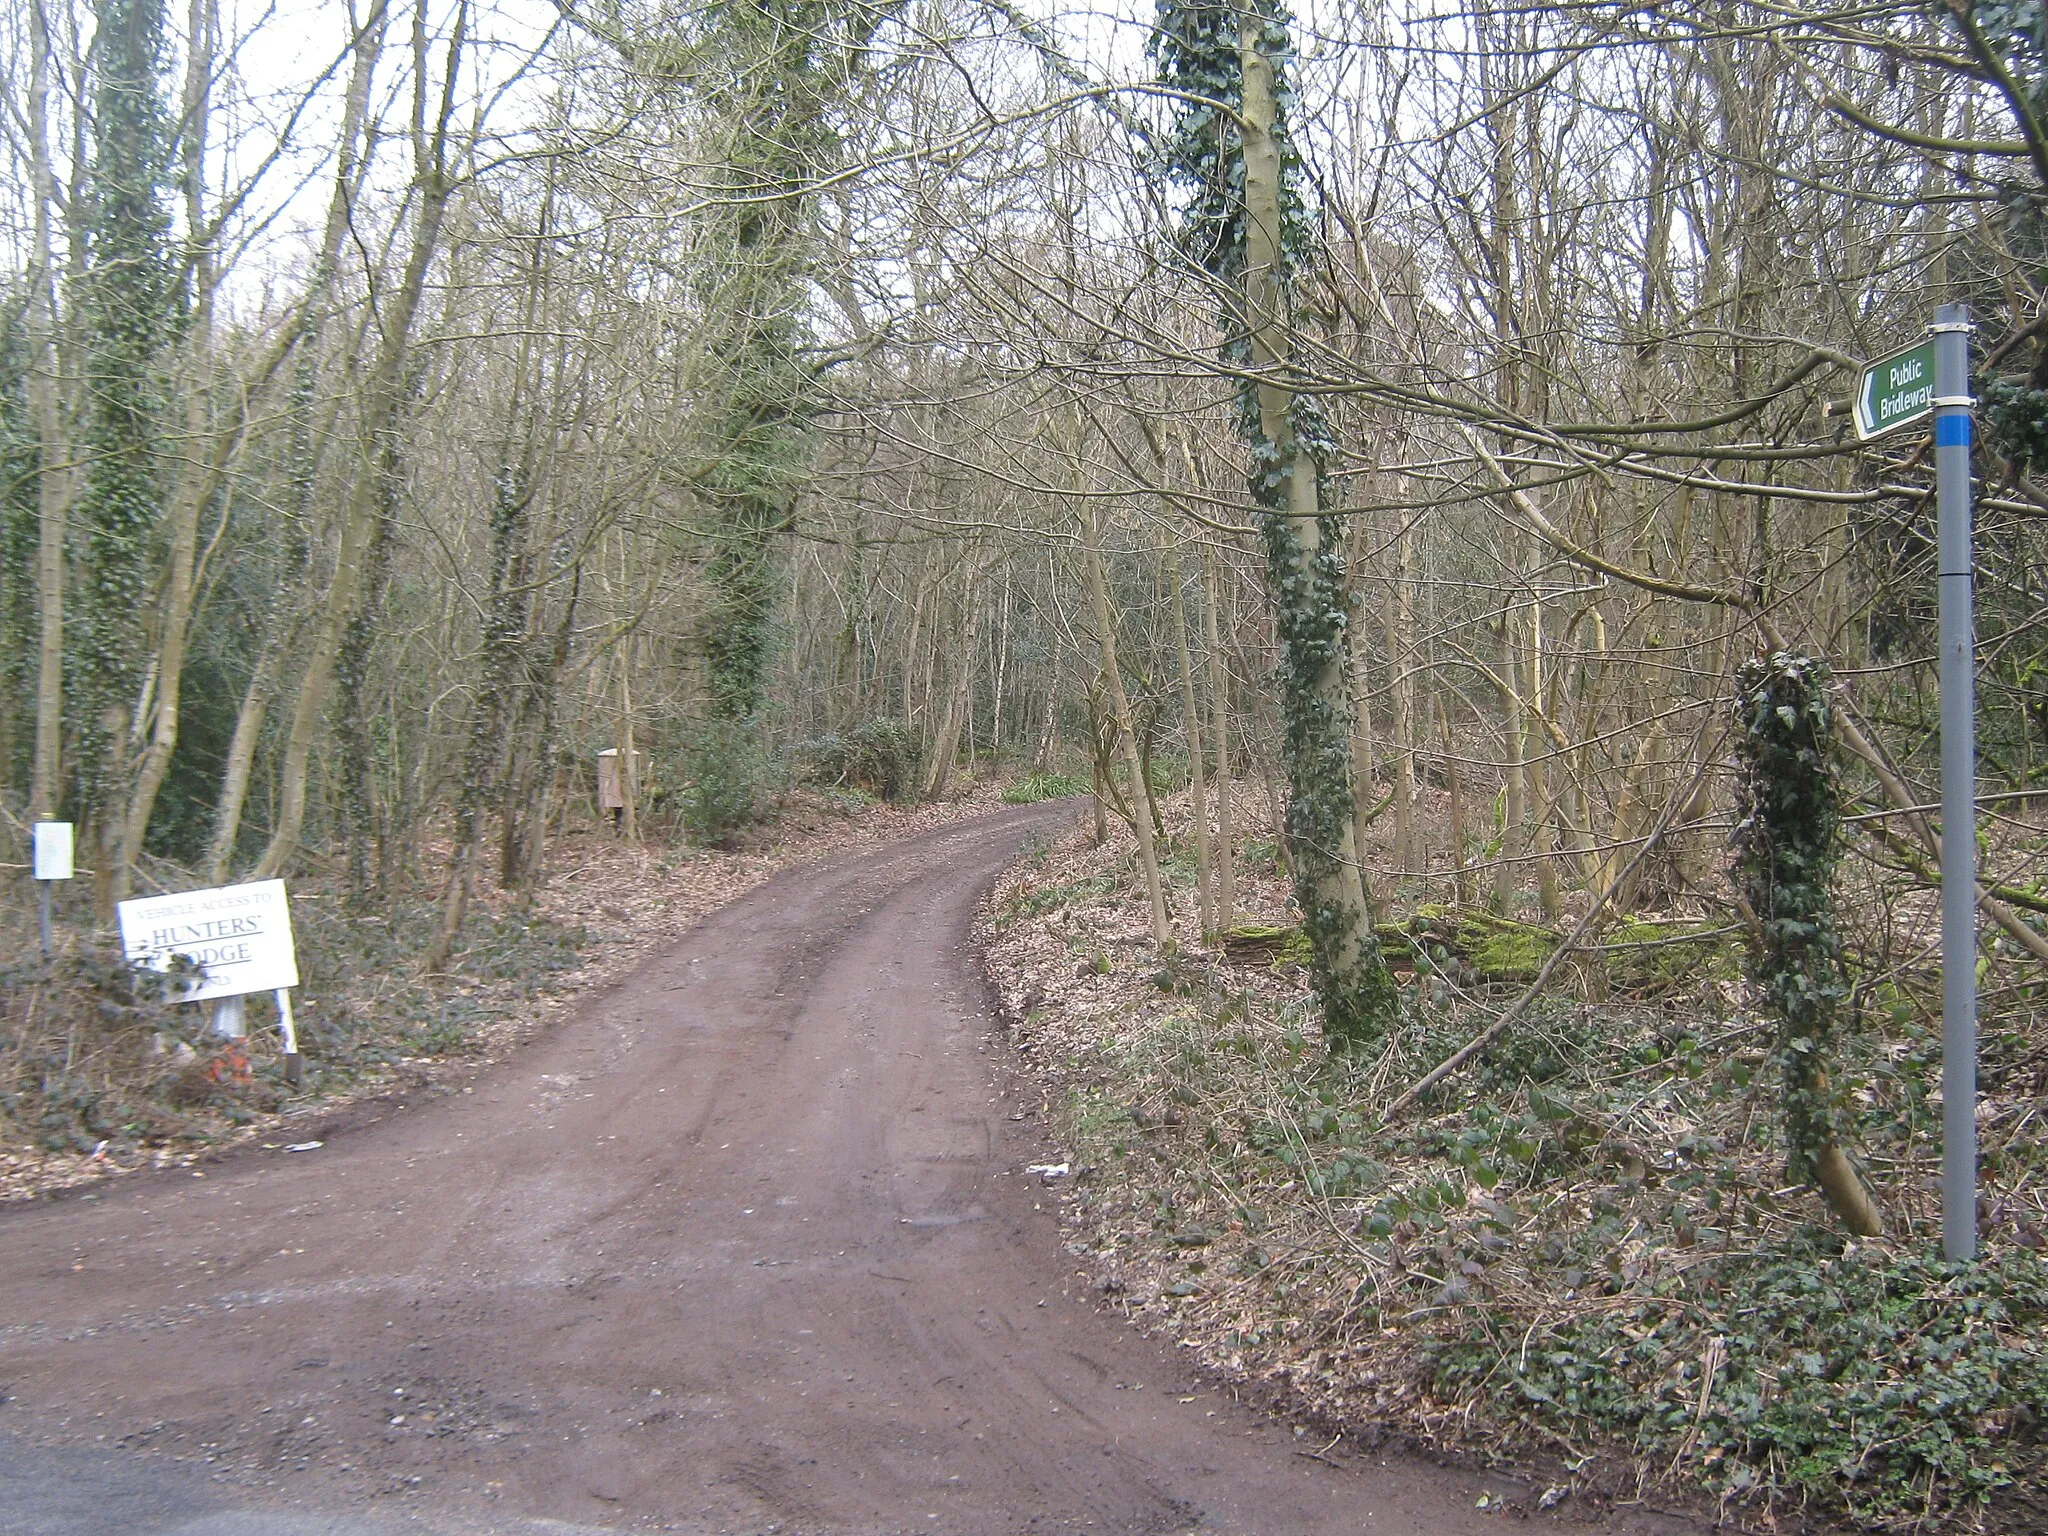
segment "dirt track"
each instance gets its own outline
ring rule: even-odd
[[[1049,1191],[1021,1171],[1041,1151],[1033,1124],[1011,1120],[966,933],[976,898],[1028,834],[1061,825],[1064,808],[1036,807],[926,833],[869,855],[790,871],[722,912],[529,1050],[440,1100],[332,1131],[317,1152],[256,1151],[194,1174],[143,1177],[83,1198],[0,1213],[0,1531],[385,1530],[536,1530],[535,1520],[609,1529],[804,1533],[1221,1532],[1477,1533],[1504,1529],[1474,1502],[1498,1481],[1374,1457],[1313,1460],[1288,1432],[1189,1382],[1167,1346],[1135,1338],[1090,1304],[1061,1248]]]

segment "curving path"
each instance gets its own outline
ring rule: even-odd
[[[1070,809],[1043,805],[921,834],[872,854],[790,871],[715,916],[540,1042],[446,1097],[330,1132],[316,1153],[266,1150],[0,1216],[0,1533],[363,1536],[387,1532],[650,1530],[713,1533],[1351,1533],[1456,1536],[1504,1528],[1474,1505],[1491,1480],[1397,1460],[1315,1461],[1289,1433],[1192,1384],[1173,1354],[1093,1308],[1064,1260],[1047,1193],[1019,1171],[1040,1149],[1007,1112],[967,931],[976,900],[1028,836],[1057,831]]]

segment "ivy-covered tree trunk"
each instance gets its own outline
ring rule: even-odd
[[[1841,1222],[1860,1235],[1881,1235],[1882,1221],[1874,1201],[1840,1144],[1826,1068],[1838,1004],[1844,992],[1830,883],[1838,852],[1839,807],[1832,752],[1834,721],[1826,693],[1827,668],[1817,660],[1783,651],[1742,664],[1736,675],[1737,750],[1741,769],[1738,792],[1737,882],[1758,923],[1750,970],[1778,1021],[1788,1173],[1795,1181],[1817,1183]]]
[[[385,433],[368,473],[379,485],[377,522],[364,562],[361,602],[344,627],[335,670],[337,738],[334,764],[335,822],[345,842],[345,863],[350,903],[363,907],[370,903],[387,861],[379,857],[377,875],[372,874],[371,849],[380,841],[374,792],[377,735],[390,733],[371,708],[372,662],[389,594],[405,472],[400,449],[401,433],[395,428]]]
[[[473,891],[482,820],[499,787],[506,751],[506,727],[516,708],[514,697],[520,638],[525,628],[522,562],[533,495],[521,468],[506,462],[498,472],[492,511],[489,589],[483,637],[483,679],[472,704],[441,920],[424,965],[430,973],[444,970],[462,926]]]
[[[1350,599],[1337,520],[1328,513],[1323,481],[1330,431],[1312,401],[1292,388],[1292,270],[1311,241],[1294,182],[1298,165],[1285,122],[1282,64],[1289,46],[1285,20],[1269,0],[1240,9],[1169,2],[1161,6],[1161,60],[1170,86],[1229,107],[1185,106],[1175,144],[1175,168],[1198,188],[1188,232],[1201,265],[1226,285],[1226,361],[1255,371],[1257,382],[1241,392],[1242,427],[1251,450],[1251,483],[1281,647],[1279,684],[1290,791],[1286,815],[1289,849],[1325,1034],[1335,1049],[1359,1048],[1380,1039],[1395,1021],[1400,996],[1376,941],[1353,825],[1348,627]]]
[[[528,656],[522,714],[513,731],[523,758],[523,767],[513,775],[502,803],[500,842],[500,883],[504,889],[517,892],[523,902],[531,899],[540,881],[551,796],[553,791],[563,678],[568,662],[582,584],[581,558],[572,557],[568,567],[569,590],[543,662]],[[527,641],[529,652],[539,637]],[[535,721],[531,734],[524,727]]]
[[[714,229],[704,284],[707,311],[726,318],[706,348],[719,377],[707,393],[718,401],[704,441],[696,489],[711,515],[707,575],[713,596],[703,632],[711,712],[726,722],[750,722],[764,702],[774,639],[776,599],[782,587],[780,545],[794,524],[795,501],[810,468],[816,379],[805,354],[812,337],[805,318],[815,257],[809,191],[836,160],[839,139],[832,118],[873,17],[838,0],[750,0],[719,9],[688,60],[687,82],[724,117],[721,173],[730,202]]]
[[[33,233],[27,268],[24,321],[27,356],[26,402],[34,436],[37,525],[35,576],[37,607],[34,740],[28,813],[32,822],[57,816],[64,778],[62,761],[66,552],[72,486],[71,451],[60,401],[62,383],[55,339],[56,309],[53,243],[56,190],[49,136],[52,63],[51,23],[44,8],[31,6],[27,20],[31,56],[26,118],[30,153]]]
[[[108,918],[117,892],[131,716],[137,716],[151,569],[150,545],[159,510],[158,458],[159,360],[177,329],[180,287],[168,248],[169,221],[162,197],[170,175],[170,133],[161,98],[166,23],[161,0],[107,0],[99,9],[87,227],[88,251],[80,301],[86,336],[83,408],[88,466],[74,521],[83,543],[75,684],[80,812],[95,858],[95,907]]]
[[[161,524],[165,555],[151,621],[155,649],[148,663],[155,685],[148,709],[138,709],[131,741],[138,754],[127,783],[112,787],[127,797],[124,809],[109,803],[108,816],[120,815],[120,828],[110,828],[106,843],[116,849],[111,876],[115,900],[125,899],[177,746],[193,618],[198,598],[199,527],[202,513],[221,491],[238,429],[217,430],[207,375],[215,360],[214,299],[220,264],[205,233],[208,220],[205,171],[218,19],[216,0],[189,0],[184,87],[178,134],[181,181],[186,205],[187,309],[182,347],[183,432]]]

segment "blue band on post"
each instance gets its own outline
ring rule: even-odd
[[[1937,446],[1970,446],[1972,442],[1972,418],[1966,411],[1938,416],[1935,422],[1935,442]]]

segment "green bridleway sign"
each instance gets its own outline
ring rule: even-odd
[[[1932,338],[1865,367],[1854,403],[1854,418],[1859,437],[1866,440],[1932,414],[1935,402],[1935,343]]]

